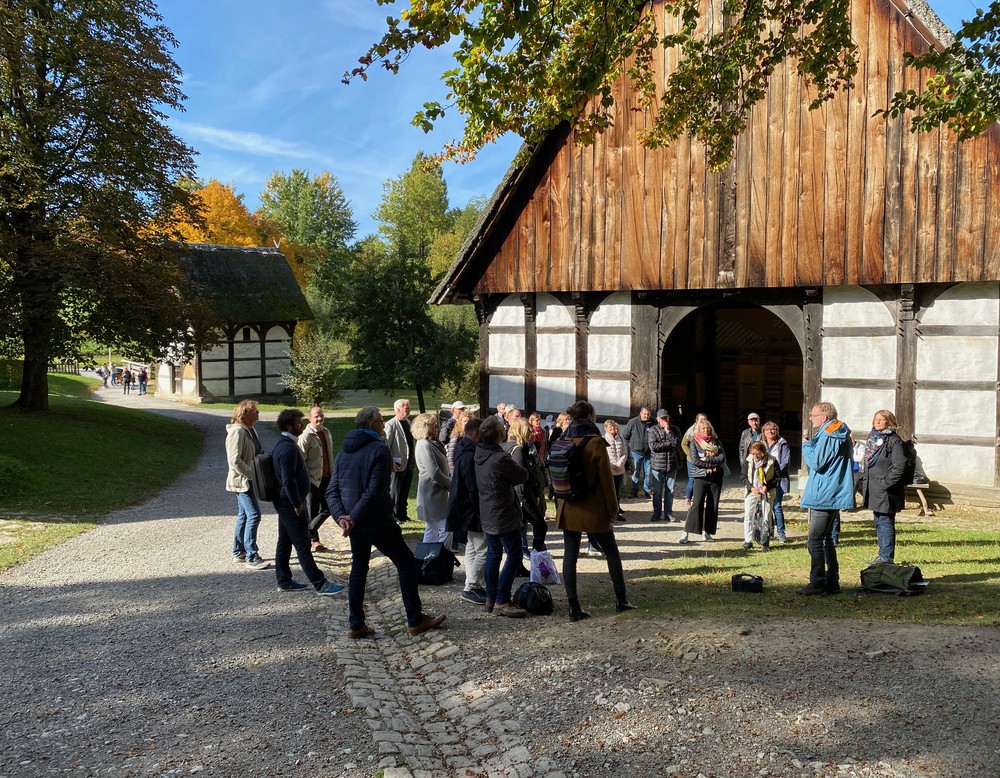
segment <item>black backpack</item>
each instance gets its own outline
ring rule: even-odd
[[[419,576],[418,580],[420,584],[431,585],[441,585],[452,582],[454,578],[454,569],[460,564],[451,550],[444,547],[444,543],[436,542],[434,543],[418,543],[414,553],[418,564]]]
[[[554,606],[551,594],[546,586],[540,583],[525,582],[517,589],[512,598],[513,604],[534,615],[551,615],[554,610]]]
[[[274,468],[271,454],[263,452],[256,454],[252,462],[253,477],[252,487],[258,499],[264,501],[273,502],[279,497],[280,487]]]
[[[901,440],[900,444],[907,460],[904,470],[902,483],[907,486],[916,483],[917,454],[915,446],[912,440]]]

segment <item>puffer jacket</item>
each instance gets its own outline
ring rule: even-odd
[[[612,435],[609,433],[605,433],[604,437],[608,445],[607,452],[613,476],[622,475],[625,473],[626,463],[630,456],[628,447],[620,435]]]
[[[253,474],[252,465],[254,457],[262,450],[256,433],[241,423],[231,423],[226,426],[227,431],[225,445],[228,467],[227,477],[225,487],[228,492],[243,493],[250,491]]]
[[[877,513],[894,515],[905,507],[905,485],[902,480],[906,467],[906,457],[901,439],[894,433],[885,437],[881,453],[873,463],[865,468],[862,478],[863,506]]]
[[[501,445],[502,449],[510,454],[515,463],[525,469],[528,473],[528,480],[514,488],[523,511],[536,519],[544,520],[546,510],[545,491],[547,483],[543,467],[536,448],[532,442],[522,446],[511,440]]]
[[[680,441],[680,433],[679,429],[671,425],[667,430],[658,423],[649,428],[647,435],[651,457],[651,468],[658,472],[672,473],[677,470],[679,463],[678,453]]]
[[[356,526],[369,529],[391,526],[394,522],[392,504],[389,489],[392,467],[392,461],[389,449],[373,431],[365,429],[354,429],[347,434],[341,451],[335,459],[334,470],[326,494],[331,515],[335,518],[348,514]]]
[[[453,532],[482,532],[479,509],[479,493],[476,479],[474,458],[476,443],[463,436],[456,439],[455,450],[454,465],[449,496],[447,520],[447,530]]]
[[[509,454],[496,444],[481,442],[477,444],[474,456],[476,482],[479,493],[480,521],[484,532],[493,535],[505,535],[520,530],[522,523],[519,501],[515,491],[515,486],[526,482],[529,475],[527,470],[516,464]]]
[[[718,446],[718,450],[713,456],[708,456],[693,435],[690,440],[689,469],[690,478],[705,478],[722,482],[724,476],[723,465],[726,461],[726,454],[721,442],[716,439],[715,441]]]
[[[851,434],[849,427],[842,420],[829,420],[812,439],[804,441],[802,445],[803,459],[810,470],[800,503],[801,507],[820,510],[838,510],[855,508],[855,496]]]

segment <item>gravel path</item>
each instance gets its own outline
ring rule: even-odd
[[[416,637],[407,634],[393,568],[378,560],[369,581],[369,622],[380,631],[375,641],[349,641],[344,600],[276,592],[272,571],[253,572],[229,561],[234,499],[224,491],[223,427],[228,414],[108,392],[111,402],[160,410],[198,425],[206,434],[205,455],[194,470],[143,506],[115,513],[101,526],[0,575],[0,731],[0,775],[154,775],[371,776],[381,769],[385,778],[455,776],[853,776],[1000,775],[995,702],[1000,696],[1000,634],[998,630],[800,621],[779,615],[762,624],[613,616],[603,559],[583,559],[580,572],[594,580],[592,620],[574,625],[564,620],[565,596],[556,588],[556,617],[502,620],[457,600],[461,585],[422,588],[426,611],[448,613],[447,629]],[[645,549],[630,564],[666,547],[663,527],[641,522],[643,507],[631,503],[622,543]],[[347,571],[342,540],[334,553],[319,559],[331,577],[342,579]],[[266,557],[275,544],[275,515],[265,512],[260,541]],[[720,536],[736,538],[739,523],[724,522]]]

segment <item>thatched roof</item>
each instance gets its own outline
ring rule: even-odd
[[[190,276],[200,294],[209,304],[214,313],[225,322],[236,324],[292,322],[313,319],[313,314],[286,259],[280,251],[270,248],[250,248],[201,244],[185,244],[181,250]]]

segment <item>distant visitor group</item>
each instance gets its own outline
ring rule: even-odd
[[[546,545],[548,500],[555,501],[555,526],[563,532],[562,578],[572,622],[589,618],[578,597],[576,567],[581,552],[605,557],[618,613],[631,610],[614,526],[626,522],[620,500],[627,498],[651,501],[650,522],[684,522],[677,543],[715,541],[723,480],[734,462],[745,492],[743,550],[788,542],[781,500],[789,489],[790,448],[776,424],[749,413],[735,459],[729,459],[710,420],[701,413],[684,433],[671,423],[669,411],[644,408],[622,428],[610,418],[599,429],[592,404],[579,400],[553,419],[499,402],[496,412],[482,419],[462,402],[454,402],[443,421],[433,412],[412,417],[408,399],[398,399],[387,421],[376,407],[362,408],[337,454],[321,408],[281,410],[276,421],[280,437],[268,458],[254,428],[260,416],[256,402],[244,399],[235,408],[226,432],[227,490],[236,494],[237,510],[232,548],[234,561],[259,569],[274,568],[278,591],[291,592],[313,588],[318,595],[336,595],[346,587],[328,580],[313,557],[327,552],[318,531],[331,516],[349,542],[353,561],[347,586],[350,638],[366,638],[376,633],[365,621],[364,596],[372,548],[381,551],[396,568],[409,631],[415,635],[441,625],[446,616],[425,614],[418,589],[419,565],[402,534],[412,481],[417,476],[416,518],[425,524],[424,543],[439,543],[463,556],[465,579],[461,600],[499,616],[518,618],[528,614],[511,600],[514,579],[530,574],[525,565],[552,563]],[[838,594],[840,587],[837,547],[841,510],[854,508],[857,490],[873,513],[879,553],[871,565],[894,562],[896,512],[902,509],[908,461],[892,411],[877,410],[865,443],[856,442],[830,402],[817,402],[810,410],[812,435],[802,440],[802,456],[810,472],[799,504],[808,511],[809,582],[797,591],[804,596]],[[262,558],[256,539],[261,516],[259,480],[272,471],[278,536],[273,562]],[[681,467],[687,469],[686,512],[682,519],[674,510],[674,490]],[[289,563],[293,547],[308,584],[294,580]]]

